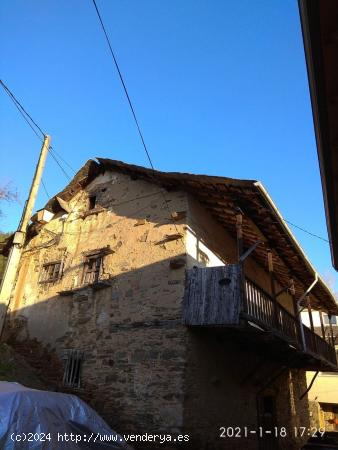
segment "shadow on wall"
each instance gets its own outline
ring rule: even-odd
[[[229,334],[205,330],[189,330],[183,323],[183,300],[185,284],[185,264],[180,264],[190,258],[182,254],[176,257],[124,272],[105,281],[109,284],[87,286],[27,305],[9,314],[5,330],[7,339],[18,341],[17,345],[35,339],[50,350],[54,349],[61,360],[66,361],[69,350],[78,350],[84,353],[81,375],[82,385],[75,393],[90,403],[115,430],[127,433],[173,433],[188,431],[199,442],[203,442],[211,448],[226,448],[219,436],[222,425],[257,427],[257,411],[256,396],[262,383],[270,377],[278,367],[278,363],[272,362],[255,352],[254,347],[240,343]],[[290,410],[287,371],[282,380],[278,380],[270,387],[277,400],[279,410],[286,411]],[[305,388],[300,376],[296,387],[298,397]],[[296,406],[297,415],[306,403],[306,399]],[[257,369],[250,379],[244,379],[257,365]],[[173,265],[173,260],[181,263]]]
[[[85,352],[82,367],[82,387],[75,392],[88,401],[116,429],[127,431],[153,431],[178,429],[182,427],[183,389],[186,329],[182,323],[182,307],[185,277],[185,254],[134,270],[127,271],[96,285],[86,286],[51,297],[43,301],[36,300],[34,304],[23,306],[15,311],[9,313],[5,330],[5,338],[18,346],[35,339],[49,349],[55,350],[61,360],[66,361],[69,349]],[[92,399],[88,398],[88,392],[92,393]]]

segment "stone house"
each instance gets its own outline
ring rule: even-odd
[[[165,173],[102,158],[88,161],[64,190],[54,197],[32,218],[7,316],[6,331],[20,341],[34,339],[57,353],[65,368],[63,383],[81,395],[89,389],[95,389],[95,409],[120,433],[148,433],[189,434],[189,443],[168,443],[160,448],[225,449],[298,449],[307,436],[299,437],[296,428],[310,425],[305,370],[333,371],[337,366],[333,346],[300,322],[298,310],[306,304],[330,314],[337,314],[337,305],[331,293],[307,259],[262,185],[254,181],[174,173]],[[135,444],[135,448],[158,448],[147,443]],[[264,430],[277,430],[277,439]]]

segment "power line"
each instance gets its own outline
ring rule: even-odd
[[[127,99],[136,125],[140,137],[145,151],[149,162],[152,169],[155,170],[143,136],[134,108],[132,103],[125,83],[120,69],[116,58],[111,45],[110,40],[107,33],[102,19],[95,0],[92,0],[98,17],[104,34],[107,42],[116,68],[122,85]]]
[[[123,76],[111,45],[110,40],[104,25],[102,18],[95,0],[93,0],[93,3],[104,34],[115,66],[119,76],[124,91],[131,111],[144,149],[151,168],[153,172],[153,178],[156,179],[155,174],[155,169],[153,164],[142,133],[135,111],[124,80]],[[162,194],[165,204],[169,214],[171,217],[171,212],[169,207],[168,202],[163,192]],[[176,231],[178,234],[178,229],[175,223],[173,222]],[[183,245],[185,244],[181,238]]]
[[[329,239],[328,241],[327,239],[317,235],[295,224],[285,219],[283,219],[284,221],[285,222],[298,229],[308,234],[325,242],[329,243]]]
[[[56,163],[60,168],[63,173],[68,180],[71,181],[71,178],[62,166],[61,164],[56,157],[53,150],[51,146],[49,148],[49,152],[52,157]]]
[[[103,22],[102,18],[95,0],[92,0],[99,20],[104,34],[114,63],[116,68],[128,102],[136,125],[137,129],[143,145],[144,149],[153,172],[155,172],[154,166],[153,164],[148,150],[138,121],[136,115],[134,108],[132,103],[125,83],[118,63],[111,45],[110,40]],[[328,240],[306,230],[284,219],[284,221],[308,234],[324,241],[329,242]],[[168,211],[170,212],[167,202],[163,194]]]
[[[1,79],[0,82],[0,83],[6,92],[17,106],[29,119],[35,126],[38,129],[44,138],[45,134],[44,131],[43,131],[30,115],[25,109],[22,105],[16,98],[14,95],[5,84]]]
[[[94,5],[112,56],[115,65],[127,99],[143,145],[144,149],[153,172],[156,172],[149,153],[141,130],[129,95],[122,74],[115,56],[108,36],[95,0],[93,0]],[[6,93],[12,101],[25,121],[40,141],[45,137],[45,133],[10,90],[0,78],[0,83]],[[77,173],[68,162],[51,146],[49,148],[49,152],[56,163],[67,179],[70,181],[72,179],[58,160],[57,157],[61,160],[75,173]],[[297,225],[290,221],[283,219],[285,222],[311,236],[321,240],[327,243],[330,241]],[[42,179],[43,187],[47,196],[50,197],[43,181]],[[163,192],[166,206],[170,212],[166,199]],[[39,135],[36,129],[40,132],[42,136]]]
[[[44,141],[45,133],[23,106],[1,79],[0,81],[1,85],[18,110],[21,115],[26,122],[40,141]],[[57,156],[75,173],[77,172],[64,160],[60,154],[58,154],[52,146],[49,146],[49,152],[68,180],[71,180],[71,178],[62,166],[60,162],[58,161]],[[39,136],[37,129],[41,134],[43,136]],[[46,193],[48,191],[45,189]]]
[[[42,178],[41,177],[41,182],[46,195],[49,200],[50,196],[44,182]]]
[[[32,125],[18,105],[6,89],[5,90],[5,91],[9,96],[13,102],[15,107],[16,107],[21,115],[33,132],[36,135],[40,142],[43,141],[43,138],[40,137],[36,130]]]
[[[72,170],[72,172],[76,173],[76,170],[60,155],[61,154],[57,152],[54,148],[55,147],[50,146],[50,148],[59,159],[65,163],[63,164],[66,164],[68,168]]]

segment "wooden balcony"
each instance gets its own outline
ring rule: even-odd
[[[263,348],[263,352],[270,350],[270,354],[275,358],[286,361],[289,367],[301,367],[310,370],[333,371],[337,370],[336,354],[334,347],[306,326],[300,323],[298,319],[255,283],[247,278],[242,281],[240,265],[228,265],[222,267],[188,269],[187,274],[184,307],[184,322],[187,326],[217,329],[217,331],[231,332],[234,337],[249,345],[253,344],[255,349]]]

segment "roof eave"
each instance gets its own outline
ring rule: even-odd
[[[338,304],[333,293],[326,284],[316,270],[310,261],[285,221],[282,216],[276,205],[261,182],[257,181],[255,185],[260,192],[263,197],[267,201],[275,215],[280,225],[288,236],[297,250],[303,260],[303,261],[313,275],[314,279],[318,278],[318,281],[326,291],[332,300],[332,305],[334,309],[338,309]]]
[[[325,62],[323,51],[323,38],[320,27],[319,7],[328,6],[325,1],[321,3],[314,0],[298,0],[308,77],[315,132],[323,195],[328,232],[333,266],[338,271],[338,180],[335,176],[334,170],[338,171],[338,164],[334,164],[332,141],[330,143],[330,123],[328,114],[333,112],[329,108],[330,99],[327,92],[325,80],[325,71],[332,71],[330,79],[334,79],[338,78],[334,74],[335,69]],[[329,4],[332,13],[338,14],[338,5],[336,2],[336,11],[332,11],[333,3]]]

